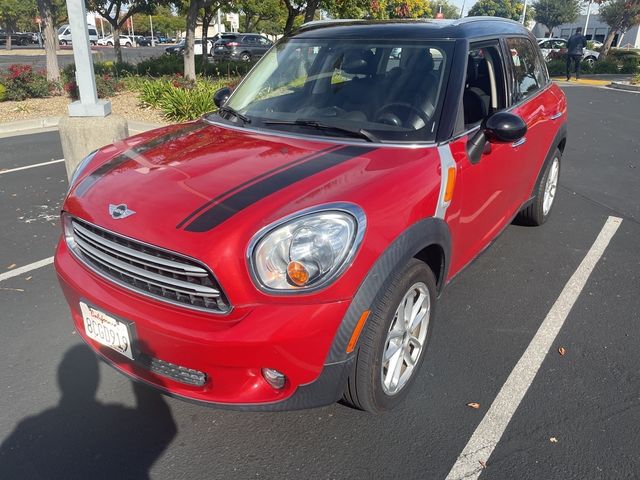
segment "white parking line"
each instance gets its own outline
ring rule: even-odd
[[[28,272],[48,265],[53,263],[54,257],[52,256],[21,267],[8,271],[4,273],[0,274],[0,281],[3,281],[13,277],[21,275]]]
[[[524,353],[514,368],[447,476],[446,480],[476,479],[480,476],[488,460],[532,382],[548,352],[597,263],[622,222],[621,218],[609,216],[591,248],[560,294]]]
[[[29,169],[48,165],[62,162],[66,161],[63,159],[59,159],[57,160],[53,160],[46,162],[19,167],[11,169],[1,170],[0,171],[0,175],[14,172]]]

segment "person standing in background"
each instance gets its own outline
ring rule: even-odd
[[[576,80],[578,80],[580,76],[580,65],[583,54],[583,50],[587,44],[587,39],[582,33],[582,27],[578,27],[573,35],[571,35],[567,42],[567,52],[566,71],[567,81],[569,81],[571,77],[571,63],[575,62],[575,72]]]

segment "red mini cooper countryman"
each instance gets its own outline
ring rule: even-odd
[[[54,262],[79,335],[107,362],[129,376],[158,387],[167,394],[212,405],[254,410],[298,409],[330,404],[340,399],[358,408],[377,413],[394,407],[407,395],[424,359],[438,299],[444,287],[513,220],[530,225],[542,225],[552,210],[566,137],[566,99],[550,78],[534,37],[518,23],[494,18],[473,18],[461,20],[311,23],[278,42],[232,92],[225,88],[215,95],[218,111],[191,123],[166,127],[126,139],[90,154],[76,169],[62,212],[64,231]]]

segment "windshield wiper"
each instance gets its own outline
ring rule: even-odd
[[[324,123],[314,120],[297,119],[292,121],[286,120],[271,120],[263,122],[266,125],[291,125],[311,127],[320,130],[332,130],[338,132],[349,134],[350,136],[362,138],[369,142],[379,142],[379,139],[372,133],[364,129],[351,129],[334,125]]]
[[[243,122],[243,124],[251,123],[251,119],[229,106],[222,106],[218,108],[218,112],[221,112],[230,114],[234,116]]]

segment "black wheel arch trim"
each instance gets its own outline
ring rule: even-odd
[[[380,291],[398,270],[424,249],[432,245],[439,246],[443,251],[444,260],[437,279],[438,293],[442,291],[448,271],[451,249],[451,240],[449,228],[445,221],[439,218],[432,217],[421,220],[407,229],[393,241],[376,261],[359,287],[336,333],[325,362],[325,365],[343,362],[354,356],[346,353],[346,348],[355,327],[363,311],[370,309]]]
[[[555,151],[559,148],[560,144],[564,141],[566,141],[567,135],[567,126],[566,122],[560,126],[548,151],[544,161],[541,167],[533,187],[529,202],[535,198],[538,187],[547,168],[547,167],[553,159]]]

